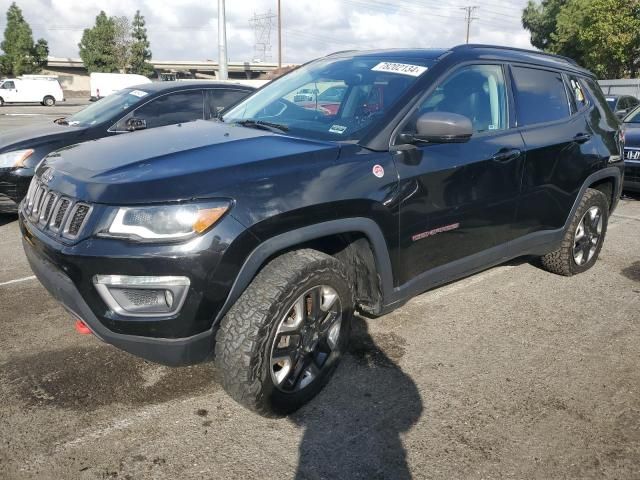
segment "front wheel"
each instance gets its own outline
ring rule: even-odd
[[[606,196],[600,191],[593,189],[587,189],[575,213],[570,225],[565,234],[561,247],[557,250],[541,257],[542,266],[548,271],[565,276],[570,276],[586,271],[594,265],[602,248],[608,224],[609,205]]]
[[[266,416],[284,415],[294,411],[313,398],[329,380],[347,346],[353,311],[352,293],[342,264],[333,257],[314,250],[304,249],[285,254],[271,261],[255,278],[222,321],[216,337],[215,362],[221,373],[223,387],[237,401],[249,409]]]
[[[47,97],[44,97],[43,102],[44,105],[49,107],[55,105],[55,101],[54,97],[49,96],[45,96]]]

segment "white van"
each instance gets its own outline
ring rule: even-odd
[[[142,84],[151,83],[150,79],[142,75],[132,74],[104,73],[90,73],[90,92],[91,100],[98,100],[124,88]]]
[[[53,106],[57,102],[65,101],[62,89],[58,81],[52,78],[24,78],[23,77],[0,80],[0,107],[5,103],[39,103],[46,106]]]

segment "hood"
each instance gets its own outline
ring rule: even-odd
[[[627,123],[625,126],[625,147],[631,147],[640,148],[640,124],[636,124]]]
[[[251,179],[265,179],[284,169],[290,171],[303,163],[307,169],[315,163],[334,160],[338,157],[339,145],[335,143],[302,139],[255,129],[209,121],[198,121],[185,124],[156,128],[138,132],[134,135],[120,135],[69,146],[50,154],[38,167],[38,176],[47,168],[52,168],[53,177],[49,183],[49,187],[64,194],[90,202],[116,205],[125,204],[148,203],[220,196],[232,197],[234,190]]]
[[[60,125],[50,122],[35,126],[12,129],[4,132],[0,132],[0,152],[15,150],[22,147],[27,148],[31,148],[41,143],[49,142],[63,136],[71,134],[76,135],[85,128]]]

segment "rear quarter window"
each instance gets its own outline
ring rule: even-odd
[[[566,90],[562,75],[556,72],[525,67],[512,67],[515,89],[518,126],[524,126],[557,121],[570,117],[571,113]]]

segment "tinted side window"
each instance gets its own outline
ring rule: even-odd
[[[15,89],[15,85],[13,81],[7,81],[3,83],[2,88],[5,89]]]
[[[516,100],[518,116],[518,125],[523,126],[560,120],[571,116],[567,94],[561,74],[554,72],[529,68],[514,67],[513,71],[516,93]]]
[[[173,93],[159,97],[135,110],[133,117],[145,120],[148,128],[153,128],[168,125],[193,121],[199,119],[203,119],[203,92],[199,90]]]
[[[507,111],[504,76],[502,67],[498,65],[473,65],[459,70],[437,87],[433,93],[420,105],[419,109],[407,126],[409,130],[414,129],[417,118],[422,114],[430,112],[446,112],[462,115],[470,119],[475,132],[502,130],[508,128]]]
[[[569,76],[569,89],[571,96],[572,101],[575,107],[576,111],[580,112],[589,105],[589,102],[585,92],[584,86],[578,78],[574,76]]]
[[[206,94],[205,101],[209,107],[207,114],[209,118],[213,118],[222,110],[238,102],[249,94],[251,92],[240,90],[218,89],[210,89],[205,90]]]

